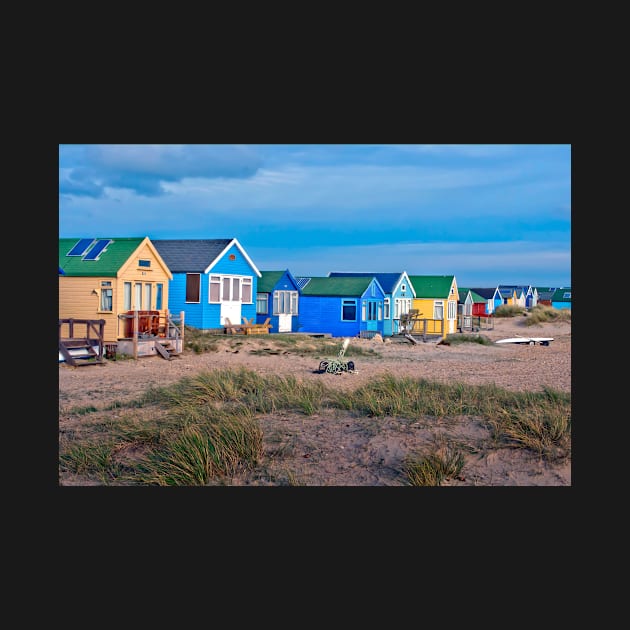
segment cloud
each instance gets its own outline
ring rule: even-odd
[[[60,161],[59,192],[61,197],[74,196],[100,198],[110,194],[109,189],[129,189],[141,196],[152,197],[168,193],[163,184],[182,181],[187,178],[251,178],[262,165],[261,159],[253,148],[238,145],[59,145]]]

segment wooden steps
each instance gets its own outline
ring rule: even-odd
[[[164,359],[171,360],[175,357],[179,356],[179,354],[169,341],[165,341],[163,342],[156,340],[154,345],[156,350]]]
[[[75,338],[71,339],[59,340],[59,352],[67,364],[76,367],[92,365],[104,364],[102,345],[96,347],[86,338]]]

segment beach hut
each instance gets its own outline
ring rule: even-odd
[[[420,332],[432,335],[439,335],[443,337],[456,332],[457,324],[458,301],[459,297],[456,279],[454,275],[409,275],[415,294],[413,302],[413,308],[417,321],[414,325],[412,332],[415,334]],[[417,330],[421,324],[423,330]]]
[[[336,337],[371,336],[377,333],[383,334],[383,306],[385,294],[378,280],[373,277],[296,277],[300,288],[300,332],[324,333]]]
[[[172,311],[184,311],[186,324],[202,330],[217,329],[224,326],[227,318],[231,324],[240,324],[243,317],[249,320],[256,318],[256,306],[255,299],[260,272],[243,247],[236,238],[218,239],[154,239],[153,243],[173,274],[170,284],[170,302]]]
[[[551,298],[551,307],[558,309],[571,309],[571,305],[572,297],[571,287],[563,287],[555,290]]]
[[[143,327],[135,333],[163,334],[169,315],[169,283],[172,278],[171,271],[149,238],[145,237],[115,237],[59,238],[59,319],[98,321],[104,320],[103,341],[109,343],[125,338],[129,338],[134,334],[134,310],[140,313],[139,325]]]
[[[407,273],[405,271],[390,273],[356,272],[330,272],[328,277],[375,277],[384,291],[383,314],[383,336],[391,336],[399,332],[399,326],[400,316],[408,313],[411,309],[415,293]]]
[[[288,269],[281,271],[261,271],[256,296],[256,322],[262,324],[268,321],[271,326],[270,332],[296,332],[299,327],[299,289],[297,281]]]

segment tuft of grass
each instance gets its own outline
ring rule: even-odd
[[[200,354],[208,352],[216,352],[218,349],[218,345],[217,332],[203,330],[193,327],[185,326],[184,343],[185,349],[190,350],[196,354]]]
[[[501,305],[496,308],[494,312],[494,316],[500,318],[510,318],[526,314],[526,308],[516,305]]]
[[[246,413],[235,415],[224,415],[220,420],[204,424],[187,424],[178,436],[159,449],[153,451],[141,466],[137,478],[141,482],[151,485],[168,486],[184,486],[206,485],[216,477],[223,477],[234,474],[240,469],[254,467],[261,458],[263,450],[263,434],[258,424],[252,416]]]
[[[90,477],[94,476],[105,483],[120,476],[122,469],[119,463],[115,461],[114,456],[117,449],[112,441],[95,443],[79,443],[71,445],[68,449],[61,453],[59,458],[61,470]]]
[[[264,376],[246,368],[241,368],[236,370],[224,370],[202,371],[191,377],[185,378],[167,387],[151,390],[152,401],[182,408],[194,408],[200,405],[224,405],[241,403],[257,413],[268,413],[282,409],[299,409],[307,415],[311,415],[320,409],[327,396],[324,383],[303,381],[293,376]]]
[[[470,334],[456,333],[454,334],[447,334],[444,341],[439,342],[445,345],[458,345],[464,343],[473,343],[490,346],[495,344],[485,335],[476,335]]]
[[[407,455],[403,461],[403,472],[409,485],[416,486],[439,486],[446,480],[458,477],[464,467],[464,456],[461,450],[447,442],[439,442],[428,449]]]
[[[536,325],[549,322],[571,322],[571,309],[558,309],[548,306],[538,304],[529,311],[525,324],[526,326]]]
[[[570,401],[555,391],[546,389],[540,397],[521,397],[517,404],[496,409],[489,416],[487,422],[493,432],[494,439],[511,447],[531,450],[539,454],[549,461],[564,459],[571,456],[571,416]]]

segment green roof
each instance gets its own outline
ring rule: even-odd
[[[283,271],[261,271],[261,276],[257,283],[257,291],[263,293],[269,293],[273,291],[273,289],[285,272]]]
[[[565,288],[560,288],[556,290],[553,294],[552,298],[551,298],[553,302],[565,302],[572,303],[571,296],[571,287],[563,287]]]
[[[80,239],[76,238],[59,238],[59,267],[67,276],[104,277],[115,277],[120,269],[137,249],[146,237],[117,238],[95,237],[95,240],[112,240],[95,260],[84,260],[82,256],[67,256]]]
[[[416,298],[448,298],[450,295],[450,290],[454,280],[454,275],[409,275],[409,278],[415,290]]]
[[[469,288],[463,287],[458,287],[459,297],[459,302],[464,302],[466,298],[467,293],[470,291],[473,303],[485,303],[486,299],[477,293],[473,290]]]
[[[312,277],[308,283],[302,288],[301,295],[334,296],[362,296],[372,281],[373,277]]]

